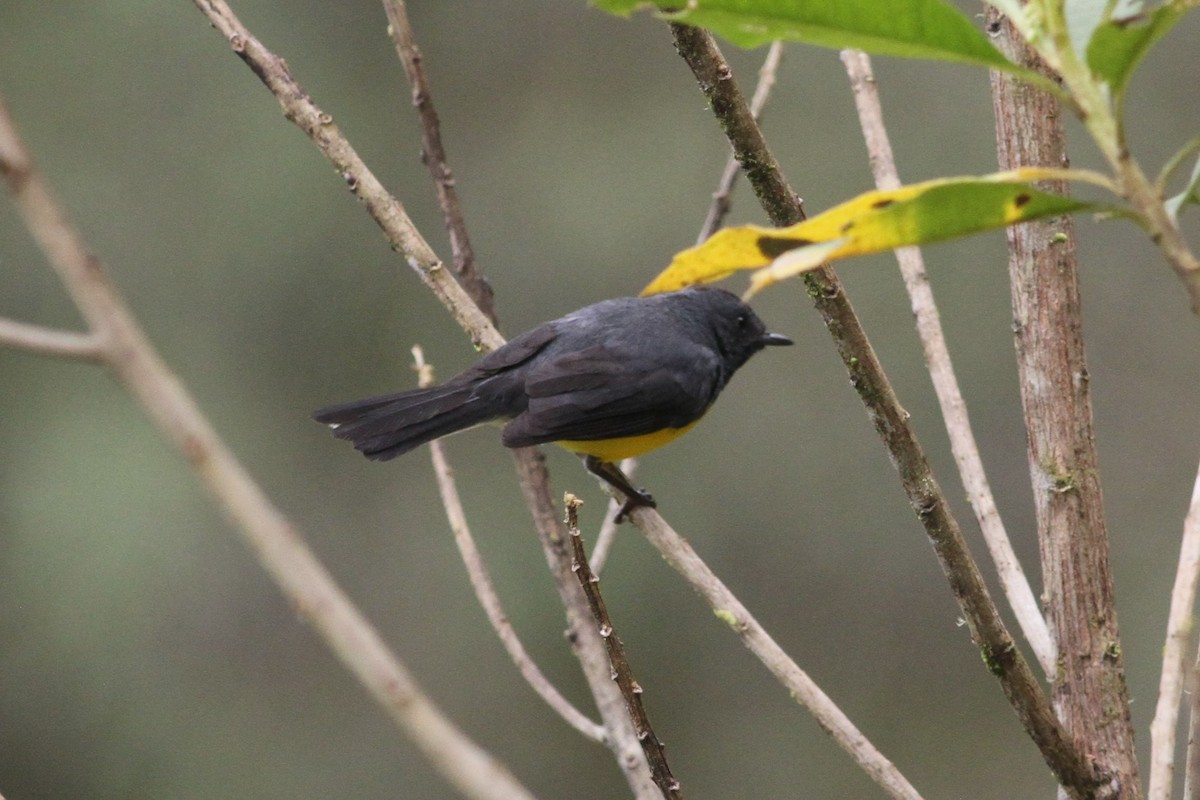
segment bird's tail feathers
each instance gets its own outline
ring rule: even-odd
[[[443,385],[419,390],[382,396],[331,406],[317,411],[312,415],[316,421],[330,425],[336,437],[353,442],[355,448],[372,460],[389,460],[437,438],[489,421],[493,416],[477,398],[472,398],[472,386]]]

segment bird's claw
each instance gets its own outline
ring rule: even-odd
[[[640,489],[630,493],[626,494],[624,502],[618,511],[614,519],[616,524],[620,524],[629,519],[629,514],[636,508],[641,507],[656,508],[657,504],[650,493]]]

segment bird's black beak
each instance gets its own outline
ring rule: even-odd
[[[761,342],[764,346],[777,346],[794,345],[793,340],[783,335],[775,333],[767,333],[762,337]]]

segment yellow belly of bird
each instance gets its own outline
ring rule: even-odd
[[[573,452],[594,456],[604,461],[614,462],[627,458],[636,457],[667,444],[691,430],[700,421],[697,420],[681,428],[668,428],[642,435],[591,441],[569,440],[561,440],[555,443]]]

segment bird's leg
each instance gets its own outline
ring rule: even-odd
[[[583,460],[586,468],[594,475],[604,481],[624,495],[625,499],[615,518],[616,523],[622,523],[628,518],[628,514],[635,508],[641,506],[655,508],[656,503],[651,495],[644,490],[634,488],[623,473],[614,464],[591,455],[584,455]]]

